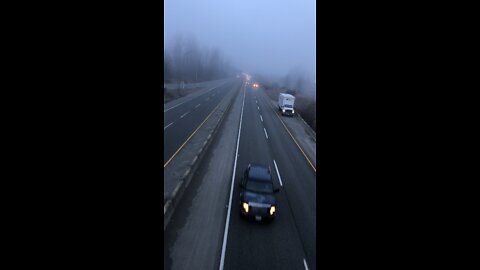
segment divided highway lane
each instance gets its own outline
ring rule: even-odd
[[[315,269],[315,173],[279,122],[271,108],[266,106],[265,101],[258,97],[258,90],[247,87],[245,97],[240,138],[231,209],[225,248],[223,269],[306,269],[307,265],[311,269]],[[278,212],[275,220],[270,223],[259,223],[241,218],[239,207],[239,181],[244,170],[250,161],[270,165],[276,187],[282,186],[281,190],[277,195]],[[303,229],[309,229],[304,233],[299,231]],[[308,186],[310,191],[303,190]]]
[[[219,261],[223,238],[226,215],[226,203],[229,197],[231,180],[233,168],[240,116],[244,92],[244,87],[236,90],[230,109],[223,119],[219,130],[205,154],[193,176],[192,182],[179,203],[177,209],[173,214],[172,218],[164,232],[164,269],[178,270],[189,269],[218,269]]]
[[[242,82],[240,79],[232,79],[227,82],[201,95],[179,104],[164,111],[164,166],[166,166],[169,161],[171,161],[175,154],[204,120],[205,120],[230,90],[235,89],[241,86]]]
[[[306,254],[306,261],[310,269],[316,269],[316,174],[312,162],[308,162],[306,156],[300,150],[283,125],[281,121],[284,117],[280,115],[277,108],[273,107],[268,96],[262,89],[254,90],[255,97],[263,110],[262,116],[266,130],[272,133],[269,141],[283,183],[283,190],[289,201],[289,205],[292,211],[297,229]]]

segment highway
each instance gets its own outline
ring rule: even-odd
[[[247,87],[244,104],[243,117],[233,195],[232,209],[225,254],[225,269],[304,269],[304,258],[309,268],[315,269],[316,265],[315,243],[316,233],[316,174],[281,123],[270,103],[265,93],[261,90]],[[269,224],[261,224],[242,219],[239,213],[239,192],[238,181],[250,161],[270,166],[274,179],[274,184],[282,189],[277,196],[277,213],[276,220]]]
[[[239,80],[231,79],[225,81],[218,81],[217,85],[209,88],[206,92],[200,95],[194,95],[185,97],[185,100],[164,110],[164,166],[170,161],[175,154],[197,128],[208,116],[230,90],[240,85]]]
[[[281,122],[282,118],[271,104],[268,97],[262,90],[244,86],[240,90],[228,115],[206,156],[195,175],[195,184],[186,192],[178,209],[185,209],[174,213],[171,224],[165,229],[164,256],[166,269],[227,269],[316,269],[316,170],[307,160]],[[262,223],[241,219],[239,207],[239,179],[250,161],[270,166],[274,180],[274,186],[282,188],[277,195],[277,217],[272,223]]]

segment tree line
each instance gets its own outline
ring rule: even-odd
[[[224,78],[233,75],[235,71],[219,49],[217,48],[209,49],[211,48],[200,47],[194,37],[186,38],[182,36],[177,36],[173,41],[173,42],[164,48],[164,74],[165,82],[176,82],[180,81],[191,82],[196,82],[212,80]]]

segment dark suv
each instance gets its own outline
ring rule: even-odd
[[[265,219],[270,220],[275,217],[277,209],[276,200],[274,193],[278,192],[279,189],[273,187],[273,182],[270,168],[259,164],[250,163],[245,171],[240,183],[240,210],[242,215],[246,217],[253,217],[257,220]]]

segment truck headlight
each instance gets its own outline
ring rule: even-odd
[[[294,110],[292,110],[292,115],[294,112]]]
[[[275,206],[271,206],[270,209],[269,213],[270,211],[270,215],[273,215],[274,214],[276,210]]]
[[[285,113],[285,109],[282,109],[283,113]]]
[[[249,206],[248,203],[243,202],[245,203],[241,204],[243,205],[243,209],[244,209],[247,214],[249,210]]]

